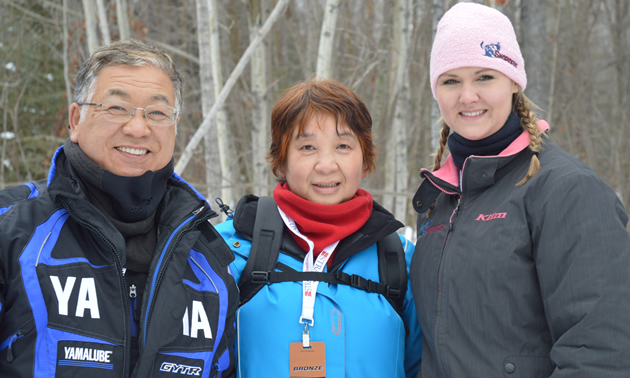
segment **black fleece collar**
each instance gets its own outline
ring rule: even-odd
[[[513,111],[509,116],[504,126],[495,133],[481,140],[469,140],[455,133],[451,134],[448,140],[448,145],[454,163],[459,170],[461,170],[466,159],[471,155],[480,156],[494,156],[499,154],[506,148],[524,131],[520,125],[520,118],[517,113]]]

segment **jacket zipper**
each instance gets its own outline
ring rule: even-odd
[[[102,232],[91,224],[84,221],[73,212],[67,202],[62,197],[58,197],[58,200],[75,221],[81,225],[91,230],[101,237],[105,243],[109,246],[116,257],[116,262],[119,280],[120,280],[121,289],[127,287],[124,276],[121,272],[123,272],[123,267],[122,260],[116,248]],[[124,377],[129,375],[130,354],[131,352],[129,342],[131,340],[130,331],[130,320],[132,319],[125,319],[125,338],[124,343],[125,359],[123,367]],[[130,301],[124,300],[126,308],[125,315],[126,318],[129,316],[130,308]],[[126,297],[126,292],[122,294]]]
[[[12,348],[12,344],[18,339],[24,336],[21,330],[19,330],[9,338],[9,341],[7,349],[7,361],[11,363],[14,359]]]
[[[450,235],[454,228],[454,222],[460,208],[461,204],[462,195],[459,193],[448,192],[443,189],[432,180],[430,181],[433,185],[443,192],[448,195],[458,195],[457,203],[449,219],[449,228],[442,247],[437,277],[437,290],[438,294],[436,298],[436,311],[439,311],[440,285],[440,280],[442,264],[446,247],[447,242]],[[439,349],[439,344],[436,351],[436,359],[438,362],[437,366],[438,370],[443,372],[443,364],[438,361],[442,360],[440,356]],[[435,339],[438,332],[439,324],[437,317],[434,329],[434,337]]]
[[[155,281],[152,285],[149,295],[143,327],[142,340],[142,348],[144,349],[146,342],[148,324],[152,311],[152,302],[155,297],[167,264],[173,251],[183,236],[189,231],[195,228],[199,224],[210,219],[215,212],[211,210],[201,216],[197,216],[206,208],[203,206],[192,212],[191,216],[185,219],[171,235],[175,239],[168,241],[163,250],[166,251],[163,255],[163,259],[159,264],[159,269],[156,276]],[[194,221],[187,227],[183,229],[182,228],[194,219]]]
[[[440,260],[438,268],[437,282],[438,298],[436,298],[436,308],[438,303],[440,286],[439,282],[441,270],[441,266],[447,242],[451,232],[453,231],[454,223],[454,219],[459,209],[461,202],[461,195],[459,195],[456,206],[452,213],[451,217],[449,219],[449,230],[445,238],[441,252]]]
[[[459,195],[456,206],[450,218],[449,219],[449,235],[451,230],[452,232],[454,225],[454,219],[460,207],[461,201],[461,195]],[[447,237],[448,239],[448,234]]]
[[[138,337],[137,327],[137,323],[140,317],[137,311],[138,310],[137,303],[137,286],[132,283],[129,287],[129,294],[130,316],[130,320],[132,320],[130,323],[130,331],[132,337]]]

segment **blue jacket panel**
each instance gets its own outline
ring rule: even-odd
[[[403,311],[404,322],[384,296],[343,285],[319,283],[315,302],[314,325],[309,327],[311,342],[324,342],[326,355],[326,375],[332,377],[414,377],[418,369],[421,355],[421,337],[411,290],[408,285]],[[264,286],[252,299],[237,310],[237,375],[241,377],[289,377],[289,343],[301,343],[304,325],[299,323],[302,307],[302,282],[283,282]],[[378,261],[376,239],[372,244],[341,262],[334,260],[333,267],[340,264],[340,269],[347,274],[356,274],[379,283]],[[251,247],[251,236],[239,234],[234,227],[234,222],[231,218],[216,228],[235,254],[235,260],[230,266],[237,282],[247,261]],[[278,262],[298,271],[302,271],[303,256],[295,256],[297,245],[288,234],[283,240],[283,246],[294,243],[290,253],[281,247]],[[405,251],[407,270],[414,250],[413,243],[400,236]],[[409,327],[409,333],[406,337],[405,324]],[[385,210],[377,206],[375,211]]]

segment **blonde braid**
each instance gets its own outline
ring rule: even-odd
[[[434,166],[432,169],[433,172],[439,169],[441,165],[443,153],[444,153],[450,132],[449,126],[443,120],[443,125],[440,134],[440,144],[438,149],[435,154],[435,159]]]
[[[530,137],[529,149],[534,153],[531,158],[529,168],[527,174],[521,181],[517,183],[517,186],[522,186],[540,170],[540,162],[537,155],[541,148],[542,144],[542,138],[540,134],[540,129],[536,123],[538,120],[531,108],[536,106],[520,91],[515,96],[515,100],[514,107],[521,119],[520,121],[521,127],[529,133]]]

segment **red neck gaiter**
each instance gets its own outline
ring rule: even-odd
[[[355,232],[366,223],[372,212],[373,202],[371,194],[365,190],[359,189],[353,198],[346,202],[335,205],[325,205],[313,203],[298,196],[290,191],[287,183],[279,183],[273,191],[274,200],[281,210],[294,220],[300,232],[314,242],[314,254],[315,258],[326,247],[337,241],[345,238]],[[302,249],[308,252],[308,244],[290,231],[294,239]]]

